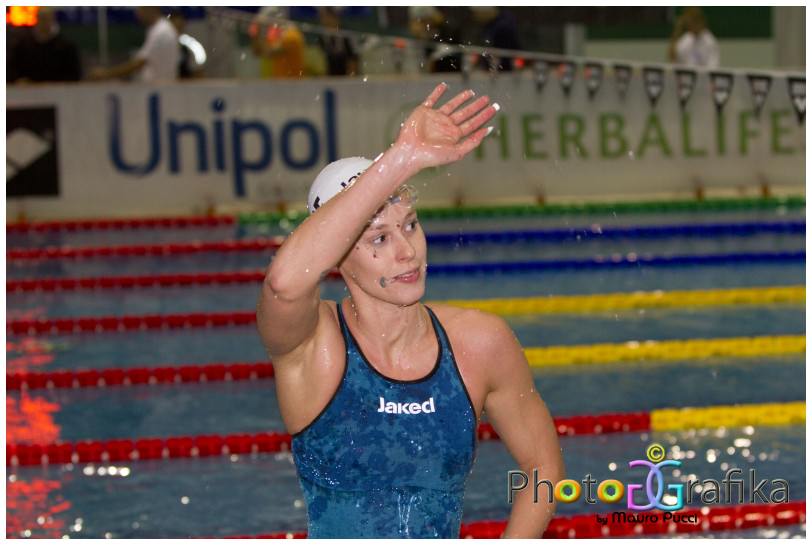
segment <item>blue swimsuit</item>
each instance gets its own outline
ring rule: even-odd
[[[476,416],[443,327],[428,307],[439,348],[435,367],[421,379],[404,381],[387,378],[374,368],[363,354],[348,327],[338,302],[338,316],[346,348],[346,360],[343,377],[331,400],[315,420],[292,437],[292,452],[308,509],[308,538],[459,538],[465,481],[471,471],[476,451]]]

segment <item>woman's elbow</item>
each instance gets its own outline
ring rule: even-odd
[[[293,291],[294,284],[294,280],[290,274],[281,267],[270,264],[265,273],[263,290],[275,298],[288,299]]]
[[[296,273],[289,268],[278,267],[271,264],[266,271],[264,279],[264,292],[276,299],[280,299],[283,301],[295,301],[312,294],[315,289],[317,293],[320,277],[316,271],[308,271]]]

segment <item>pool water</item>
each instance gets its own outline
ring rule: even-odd
[[[274,454],[111,464],[7,468],[7,537],[156,538],[221,537],[306,529],[306,511],[290,454]],[[20,392],[7,392],[7,441],[42,442],[283,431],[273,380]],[[782,356],[569,366],[533,369],[535,385],[554,416],[641,411],[671,407],[805,400],[804,354]],[[673,479],[695,476],[720,480],[726,467],[755,467],[760,478],[788,480],[790,500],[805,499],[805,426],[753,427],[561,437],[568,477],[631,480],[627,461],[644,457],[646,446],[655,441],[665,445],[671,457],[683,460],[684,472]],[[805,313],[801,304],[633,310],[572,315],[528,315],[506,317],[524,347],[652,340],[805,334]],[[166,331],[7,337],[7,371],[27,371],[265,361],[266,357],[254,326]],[[804,284],[804,262],[551,271],[547,272],[430,276],[426,300],[718,288]],[[240,311],[254,310],[259,285],[237,285],[7,294],[7,319]],[[804,250],[804,236],[774,234],[739,237],[643,239],[431,246],[429,264],[583,258],[620,253],[667,255]],[[262,269],[270,259],[270,251],[185,256],[8,262],[7,278],[75,277]],[[648,224],[802,220],[802,213],[720,213],[481,220],[432,220],[423,225],[427,232],[446,232]],[[250,238],[279,234],[280,230],[256,226],[9,235],[8,247],[111,245]],[[481,441],[466,491],[464,522],[509,517],[506,472],[517,467],[502,442]],[[714,533],[716,537],[805,537],[805,525]],[[559,514],[614,510],[605,505],[560,504]],[[325,281],[321,296],[335,300],[347,295],[341,281]]]

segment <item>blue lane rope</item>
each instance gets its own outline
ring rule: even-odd
[[[793,252],[740,253],[695,255],[651,256],[630,254],[622,256],[598,257],[583,259],[477,263],[429,264],[428,271],[431,275],[452,274],[501,273],[553,271],[572,269],[601,269],[643,267],[664,267],[690,265],[703,266],[750,263],[789,263],[805,261],[805,251]]]
[[[785,222],[755,222],[733,223],[658,225],[651,226],[605,227],[600,226],[562,229],[528,230],[516,230],[493,232],[427,233],[427,243],[432,244],[460,245],[480,243],[509,243],[521,241],[548,242],[559,242],[589,239],[631,239],[681,237],[701,237],[706,238],[732,236],[750,236],[758,234],[805,234],[805,221],[789,221]]]

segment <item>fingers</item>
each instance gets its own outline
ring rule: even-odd
[[[496,113],[500,108],[498,104],[494,103],[493,105],[484,109],[467,121],[459,126],[463,136],[468,134],[474,131],[489,121]]]
[[[479,146],[483,139],[491,132],[492,128],[490,127],[483,127],[477,131],[465,140],[456,146],[460,159]]]
[[[474,91],[469,89],[460,93],[450,100],[437,111],[447,115],[453,112],[467,100],[475,95]]]
[[[488,96],[483,96],[458,111],[453,113],[450,117],[453,122],[458,125],[468,119],[488,105],[490,101]]]
[[[443,82],[438,85],[430,94],[426,99],[423,104],[425,106],[430,108],[434,106],[440,97],[445,91],[447,89],[447,85]]]

